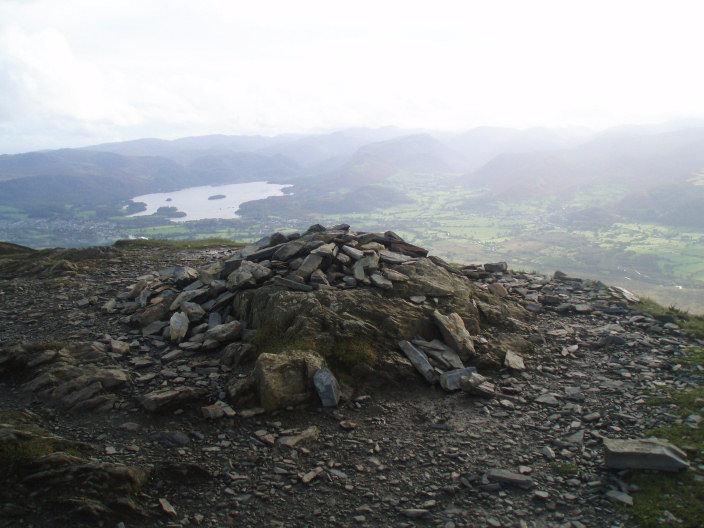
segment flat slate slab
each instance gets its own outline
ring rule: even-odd
[[[404,340],[399,342],[399,346],[418,372],[431,384],[435,384],[437,381],[437,375],[424,352],[409,342]]]
[[[686,468],[690,465],[684,452],[665,440],[654,438],[626,440],[604,438],[604,447],[605,462],[607,467],[617,469],[644,469],[670,471],[677,471]]]

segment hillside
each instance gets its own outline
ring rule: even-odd
[[[510,260],[527,269],[546,270],[557,268],[639,289],[665,303],[695,310],[702,309],[700,293],[704,287],[703,186],[699,184],[704,162],[704,130],[699,122],[649,127],[624,127],[597,134],[582,130],[480,128],[461,133],[413,133],[392,128],[348,130],[316,135],[248,136],[205,136],[166,141],[154,139],[0,157],[0,239],[35,247],[91,245],[128,237],[234,237],[255,240],[271,230],[299,230],[319,217],[336,224],[343,214],[371,231],[392,221],[414,240],[452,259],[494,258]],[[169,214],[127,217],[141,208],[127,201],[134,196],[195,186],[259,181],[287,184],[286,195],[248,202],[228,208],[232,217],[176,223],[169,218],[184,218],[185,212],[169,209]],[[207,206],[225,207],[225,200]]]
[[[245,248],[216,241],[208,247],[194,247],[140,243],[80,249],[52,249],[0,263],[0,409],[0,515],[7,526],[165,525],[174,523],[313,526],[406,524],[513,526],[528,518],[538,524],[633,527],[662,525],[701,525],[702,444],[696,403],[701,391],[702,342],[688,332],[704,330],[701,319],[638,301],[627,291],[557,272],[550,276],[511,271],[505,262],[454,266],[401,239],[395,232],[358,232],[345,225],[313,226],[300,233],[274,233]],[[652,443],[650,433],[670,440]]]

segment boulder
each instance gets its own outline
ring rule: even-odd
[[[235,292],[232,304],[232,316],[246,322],[248,329],[275,328],[283,340],[322,340],[328,342],[351,340],[363,341],[371,345],[380,361],[379,370],[387,367],[400,375],[408,375],[408,367],[398,365],[402,355],[396,352],[399,340],[412,340],[416,335],[435,337],[439,334],[429,304],[408,302],[409,297],[438,298],[437,306],[445,312],[456,313],[465,321],[470,332],[479,332],[479,313],[471,301],[482,290],[465,278],[456,276],[437,266],[427,259],[418,259],[413,262],[397,267],[408,280],[393,283],[393,290],[352,287],[355,283],[352,276],[347,288],[329,288],[311,291],[296,291],[288,288],[310,289],[309,285],[298,286],[293,280],[285,285],[268,283],[257,288]]]
[[[433,318],[439,328],[445,342],[449,346],[458,353],[461,360],[466,364],[477,358],[473,342],[469,333],[467,330],[463,321],[459,314],[453,312],[446,316],[435,310],[433,313]]]
[[[323,360],[313,352],[299,351],[288,351],[277,354],[262,353],[258,358],[252,375],[254,378],[261,406],[268,411],[274,410],[297,405],[310,401],[315,393],[313,381],[314,374],[323,367]]]

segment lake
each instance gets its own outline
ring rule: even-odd
[[[148,194],[134,197],[130,200],[136,203],[141,202],[146,204],[147,210],[128,216],[142,216],[154,214],[161,207],[168,207],[175,208],[187,216],[169,219],[176,222],[218,218],[229,219],[238,218],[236,213],[242,203],[255,200],[264,199],[271,196],[282,196],[284,189],[291,186],[262,182],[252,182],[248,183],[232,184],[214,186],[201,186],[188,188],[173,192]]]

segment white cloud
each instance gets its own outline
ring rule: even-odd
[[[679,117],[704,117],[698,24],[703,10],[695,2],[671,1],[666,7],[645,2],[595,0],[584,4],[552,0],[488,2],[384,2],[360,0],[341,9],[340,3],[317,1],[171,1],[37,0],[30,2],[0,2],[0,152],[90,143],[117,138],[214,133],[272,133],[364,125],[465,129],[484,124],[526,125],[583,124],[600,127],[623,122],[647,122]]]

